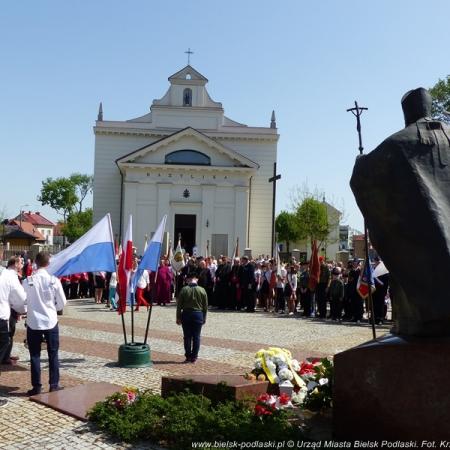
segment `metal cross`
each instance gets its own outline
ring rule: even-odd
[[[188,55],[188,65],[190,65],[190,55],[194,53],[189,47],[188,50],[184,52],[184,53]]]
[[[275,247],[275,211],[276,189],[276,183],[281,177],[280,173],[277,176],[276,161],[274,164],[273,177],[269,178],[268,182],[273,183],[273,192],[272,213],[272,243],[271,241],[272,252]],[[273,255],[274,257],[277,255]]]
[[[355,106],[356,107],[347,109],[347,112],[352,112],[352,113],[357,119],[357,129],[359,140],[359,151],[361,155],[363,152],[362,138],[361,131],[361,126],[360,117],[362,113],[364,110],[368,110],[368,108],[364,107],[359,107],[357,101],[355,101]]]

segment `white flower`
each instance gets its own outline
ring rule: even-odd
[[[278,376],[275,376],[274,379],[274,384],[279,384],[280,380]]]
[[[297,372],[300,370],[300,365],[298,361],[299,360],[293,359],[291,361],[291,366],[294,371]]]
[[[289,380],[289,381],[293,379],[293,375],[291,371],[286,367],[285,367],[278,372],[278,377],[279,375],[280,380]]]
[[[291,399],[291,400],[293,404],[297,404],[299,405],[303,403],[307,395],[308,391],[306,387],[302,387],[299,392],[293,392]]]
[[[324,385],[328,384],[329,381],[328,378],[321,378],[319,381],[319,385],[323,386]]]
[[[281,354],[274,357],[273,358],[274,363],[279,366],[282,365],[286,365],[286,358]]]
[[[269,370],[275,370],[276,368],[276,364],[271,360],[266,360],[266,366],[267,366]]]
[[[255,369],[259,370],[262,369],[262,363],[260,359],[255,359],[254,365]]]
[[[278,367],[279,371],[286,369],[289,370],[288,365],[284,363],[280,364]]]

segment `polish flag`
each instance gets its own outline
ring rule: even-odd
[[[130,295],[130,274],[132,266],[133,253],[132,230],[132,216],[130,215],[126,231],[122,241],[122,251],[120,257],[118,271],[119,297],[118,310],[118,314],[123,314],[126,312],[127,300]]]

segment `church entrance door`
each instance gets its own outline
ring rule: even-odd
[[[178,242],[178,237],[181,233],[181,245],[183,249],[192,256],[192,250],[196,243],[196,214],[175,214],[174,239],[175,248]]]

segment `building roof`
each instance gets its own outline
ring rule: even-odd
[[[365,237],[365,235],[364,234],[356,235],[356,234],[352,236],[352,239],[355,241],[364,241]]]
[[[46,218],[38,212],[33,213],[32,211],[24,212],[24,211],[20,214],[22,214],[22,222],[27,222],[35,226],[55,226],[55,224],[51,221]],[[19,215],[14,219],[20,221],[20,215]]]
[[[5,231],[5,238],[31,238],[37,241],[45,241],[46,239],[32,224],[24,221],[23,220],[20,226],[20,221],[16,220],[11,220]]]

